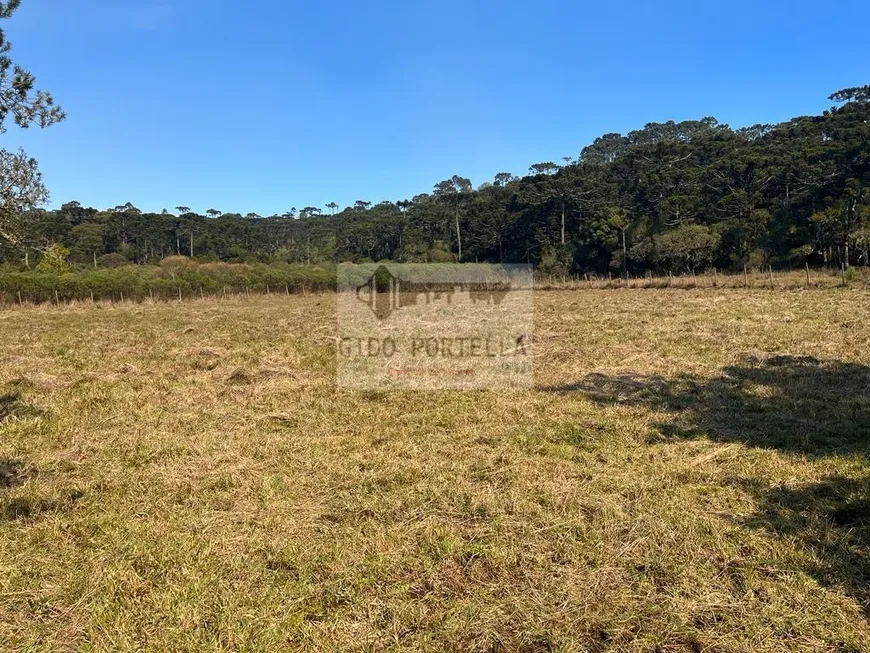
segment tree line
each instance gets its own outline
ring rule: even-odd
[[[174,254],[224,262],[279,262],[314,264],[344,261],[528,262],[551,274],[676,272],[720,268],[867,265],[870,261],[870,215],[866,192],[870,178],[870,85],[836,92],[829,99],[838,105],[820,115],[798,117],[784,123],[733,129],[710,117],[697,121],[653,123],[627,134],[604,134],[571,159],[533,164],[525,177],[503,172],[474,189],[471,180],[457,175],[435,184],[432,190],[407,200],[374,204],[362,200],[340,211],[333,201],[322,210],[311,206],[274,216],[243,215],[211,209],[198,213],[182,205],[158,214],[142,212],[131,203],[99,211],[70,201],[57,210],[28,210],[23,216],[20,242],[0,244],[0,258],[27,266],[54,245],[72,264],[111,267],[132,263],[146,264]]]

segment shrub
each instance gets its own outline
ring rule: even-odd
[[[185,256],[170,256],[161,260],[159,265],[164,275],[173,278],[183,273],[187,272],[196,268],[198,264],[190,258]]]
[[[97,258],[97,266],[101,268],[116,268],[124,266],[130,263],[122,254],[116,253],[111,253],[105,254]]]
[[[770,263],[770,255],[765,249],[756,249],[751,252],[746,263],[748,268],[756,270],[766,270]]]
[[[43,272],[60,273],[69,268],[67,259],[71,251],[60,244],[54,244],[49,246],[44,253],[37,266],[38,270]]]
[[[297,292],[334,290],[336,286],[335,267],[314,267],[286,264],[244,264],[210,263],[199,264],[184,257],[169,257],[174,260],[164,259],[160,267],[154,266],[124,265],[117,267],[90,268],[60,272],[30,271],[24,272],[0,271],[0,293],[7,302],[16,301],[19,292],[23,301],[46,302],[55,300],[55,291],[61,300],[103,299],[142,299],[150,297],[169,299],[176,298],[180,289],[183,295],[198,295],[201,291],[213,294],[222,292],[224,288],[232,294],[247,291],[260,292],[267,290]]]
[[[541,256],[541,260],[537,270],[540,275],[544,277],[566,277],[570,271],[572,259],[570,251],[566,246],[554,246],[548,245],[543,248]]]
[[[709,266],[713,260],[721,237],[705,226],[697,225],[683,225],[663,234],[656,239],[656,256],[658,261],[673,270],[682,269],[695,270]]]
[[[850,267],[845,270],[844,275],[846,282],[855,282],[862,281],[864,277],[861,269],[856,267]]]

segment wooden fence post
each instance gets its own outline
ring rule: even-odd
[[[811,287],[810,275],[810,271],[808,262],[805,263],[806,277],[806,283],[807,289]]]
[[[744,283],[746,288],[748,288],[749,284],[747,268],[746,264],[745,263],[743,268],[744,278]]]
[[[772,290],[774,287],[774,283],[773,279],[772,266],[769,265],[769,280],[771,288]]]

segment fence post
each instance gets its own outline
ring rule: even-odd
[[[716,268],[714,266],[713,270],[714,278],[714,287],[718,287],[718,273]]]
[[[811,288],[810,275],[810,271],[808,262],[805,263],[806,275],[806,280],[807,288]]]
[[[773,279],[772,266],[769,265],[769,278],[771,289],[774,289],[774,283]]]
[[[19,305],[23,305],[20,289],[17,293],[19,304]]]
[[[845,288],[847,285],[846,270],[846,266],[844,261],[841,266],[842,272],[842,284]]]
[[[203,288],[204,287],[200,286],[200,290],[201,298],[204,299],[204,295]]]
[[[744,278],[744,283],[746,288],[749,288],[749,282],[748,277],[747,266],[745,263],[743,268]]]
[[[180,286],[177,288],[178,292],[178,301],[181,302],[182,300],[182,292]]]

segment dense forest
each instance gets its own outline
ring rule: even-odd
[[[182,205],[158,214],[142,213],[133,203],[102,210],[69,201],[58,210],[34,210],[21,217],[21,239],[14,245],[0,238],[0,259],[9,267],[31,267],[47,256],[80,266],[115,267],[128,264],[149,264],[171,255],[191,256],[204,261],[322,263],[341,261],[453,261],[530,262],[549,274],[678,272],[711,268],[826,266],[870,264],[870,85],[836,92],[829,98],[836,106],[818,116],[798,117],[782,124],[733,129],[710,117],[695,121],[654,123],[627,134],[604,134],[573,158],[533,164],[525,177],[502,173],[475,188],[470,180],[457,175],[408,200],[373,204],[362,200],[339,212],[337,206],[295,208],[280,216],[225,214],[211,208],[202,215]]]

